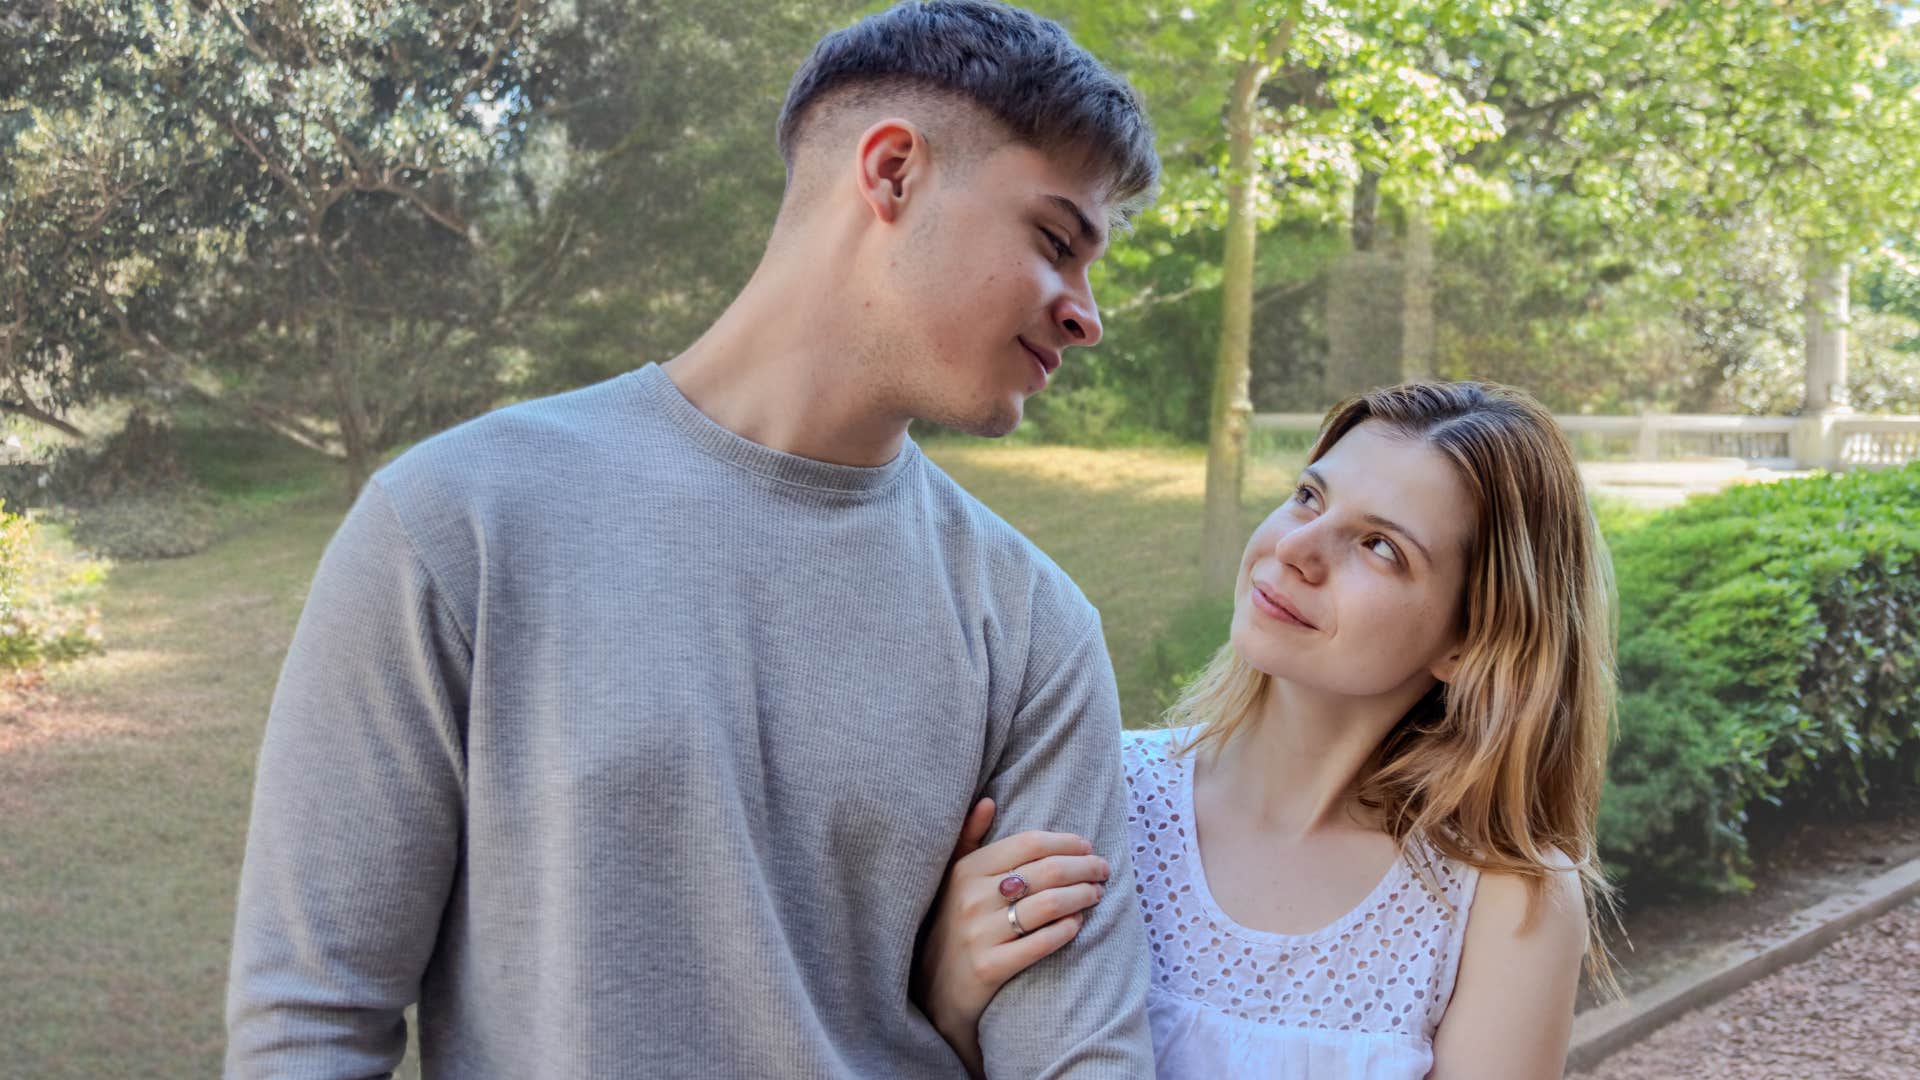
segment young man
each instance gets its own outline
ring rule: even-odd
[[[1059,569],[939,471],[905,435],[915,418],[992,436],[1010,431],[1071,346],[1095,344],[1101,330],[1087,275],[1112,225],[1153,186],[1158,166],[1137,96],[1049,22],[994,2],[907,3],[824,38],[795,78],[779,128],[789,185],[763,264],[722,318],[682,355],[589,388],[501,410],[424,442],[373,477],[321,561],[267,723],[241,891],[228,1003],[229,1075],[368,1076],[392,1070],[404,1050],[403,1008],[417,1001],[424,1070],[432,1076],[957,1077],[966,1070],[909,998],[910,961],[963,819],[979,794],[996,797],[1001,834],[1041,826],[1089,835],[1112,868],[1111,892],[1073,944],[1003,989],[980,1026],[985,1068],[1004,1077],[1151,1075],[1144,939],[1128,870],[1115,691],[1096,613]]]

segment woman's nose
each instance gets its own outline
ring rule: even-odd
[[[1291,569],[1309,583],[1318,583],[1324,576],[1326,561],[1324,555],[1325,529],[1321,524],[1323,518],[1316,518],[1284,530],[1275,540],[1273,547],[1274,556],[1284,569]]]

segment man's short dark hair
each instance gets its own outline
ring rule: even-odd
[[[799,137],[812,109],[825,99],[865,88],[930,91],[971,103],[998,121],[1012,141],[1046,153],[1076,155],[1107,181],[1109,199],[1123,211],[1149,196],[1160,175],[1153,133],[1139,95],[1129,84],[1072,41],[1060,24],[995,0],[908,0],[824,37],[796,73],[778,122],[778,146],[791,176]]]

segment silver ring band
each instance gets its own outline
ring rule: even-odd
[[[1008,904],[1007,909],[1008,921],[1016,937],[1024,936],[1027,932],[1018,919],[1017,904]]]

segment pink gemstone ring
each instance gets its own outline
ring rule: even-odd
[[[999,894],[1010,903],[1017,901],[1026,895],[1028,886],[1025,880],[1018,873],[1010,873],[1001,879],[998,885]]]

